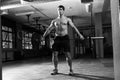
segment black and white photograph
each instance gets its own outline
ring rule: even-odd
[[[120,80],[120,21],[120,0],[0,0],[0,80]]]

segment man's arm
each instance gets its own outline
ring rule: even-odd
[[[43,39],[55,28],[53,26],[54,22],[53,20],[50,25],[47,29],[43,35]]]
[[[73,27],[80,37],[82,39],[84,39],[83,35],[81,34],[73,23],[71,19],[69,17],[68,19],[69,23],[71,27]]]

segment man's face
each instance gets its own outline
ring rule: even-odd
[[[63,15],[64,13],[64,12],[63,8],[58,8],[58,13],[59,15]]]

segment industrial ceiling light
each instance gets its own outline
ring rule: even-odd
[[[0,15],[7,15],[8,14],[8,10],[4,10],[0,12],[2,13]]]

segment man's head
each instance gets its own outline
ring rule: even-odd
[[[65,7],[63,5],[59,5],[58,8],[61,9],[65,10]]]
[[[58,13],[59,15],[63,15],[65,10],[65,7],[63,5],[59,5],[58,8]]]

